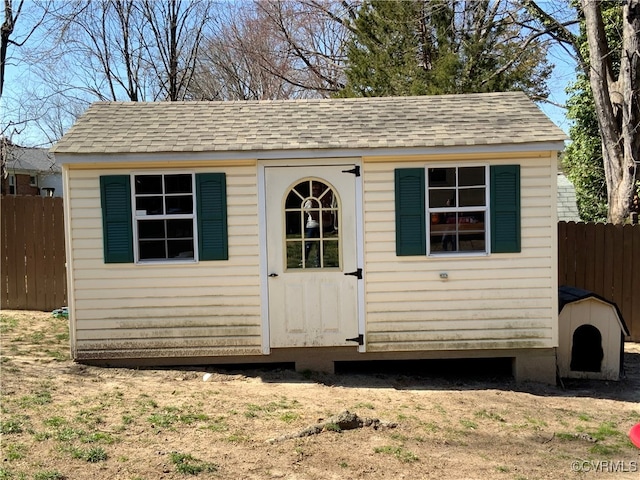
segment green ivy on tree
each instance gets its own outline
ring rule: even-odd
[[[568,177],[575,187],[579,213],[582,220],[589,222],[606,222],[608,213],[606,181],[603,163],[602,148],[598,122],[590,83],[585,73],[580,72],[575,83],[568,88],[567,117],[574,121],[569,133],[571,142],[566,149],[561,163]],[[619,5],[613,4],[602,4],[602,14],[605,22],[607,39],[614,54],[618,54],[622,40],[620,34],[621,19]],[[583,58],[588,59],[588,48],[583,18],[580,33],[577,39]],[[614,72],[618,74],[620,62],[619,56],[611,59]]]

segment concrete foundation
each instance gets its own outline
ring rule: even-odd
[[[224,356],[218,357],[186,357],[174,358],[168,357],[128,358],[122,357],[107,359],[76,359],[81,363],[118,367],[168,366],[203,365],[256,364],[294,364],[297,372],[310,371],[329,373],[335,373],[335,362],[362,362],[370,360],[390,361],[395,360],[469,359],[476,358],[511,358],[513,378],[518,382],[532,381],[555,385],[556,381],[556,361],[554,349],[483,350],[461,351],[424,351],[378,352],[359,353],[355,347],[338,347],[332,348],[315,347],[311,348],[289,348],[273,349],[269,355]]]
[[[546,349],[542,350],[531,351],[516,356],[513,360],[513,375],[517,383],[520,382],[530,381],[554,385],[556,384],[556,358],[554,349]]]

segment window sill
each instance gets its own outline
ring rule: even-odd
[[[194,259],[193,259],[174,259],[170,260],[139,260],[134,264],[139,265],[146,265],[144,266],[153,265],[160,265],[164,266],[171,265],[176,265],[197,264],[200,262]]]

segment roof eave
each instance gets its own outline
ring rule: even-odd
[[[186,150],[168,152],[160,151],[133,152],[129,151],[117,152],[99,152],[95,151],[79,152],[56,150],[57,163],[64,164],[140,162],[181,161],[187,158],[194,161],[239,160],[253,159],[258,160],[287,159],[303,159],[349,157],[375,157],[433,155],[456,154],[471,154],[475,153],[484,154],[496,153],[562,151],[565,146],[564,140],[551,140],[542,142],[499,144],[413,147],[369,148],[288,149],[258,150],[220,150],[216,151],[198,150]]]

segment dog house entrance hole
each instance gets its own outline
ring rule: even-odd
[[[573,334],[570,369],[573,371],[592,372],[600,372],[602,362],[604,355],[602,345],[602,336],[599,330],[595,326],[586,324],[577,328]]]

